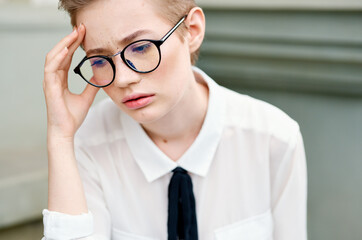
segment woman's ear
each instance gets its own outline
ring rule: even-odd
[[[193,53],[199,49],[203,41],[205,32],[205,16],[201,8],[197,7],[193,7],[190,11],[186,19],[185,23],[187,27],[188,35],[188,41],[190,53]]]

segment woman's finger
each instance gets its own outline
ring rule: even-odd
[[[73,32],[68,35],[65,37],[56,45],[54,47],[47,55],[46,57],[46,61],[50,61],[51,60],[60,52],[66,47],[69,48],[70,45],[77,39],[78,33],[76,28],[74,28]]]
[[[70,64],[74,53],[76,50],[81,44],[84,39],[85,33],[85,28],[83,24],[81,24],[78,28],[78,36],[75,42],[74,42],[68,47],[69,51],[67,56],[65,60],[65,64]]]
[[[69,51],[70,53],[74,53],[76,50],[81,44],[84,39],[85,35],[85,26],[82,24],[81,23],[77,29],[78,33],[78,36],[75,42],[72,43],[69,47]]]
[[[67,47],[64,47],[62,51],[55,56],[51,61],[46,62],[44,69],[45,74],[54,73],[58,70],[59,70],[59,66],[60,66],[67,55],[69,50],[68,49]]]
[[[89,104],[88,107],[89,108],[93,102],[97,93],[100,89],[100,88],[95,87],[89,84],[88,83],[86,87],[80,95],[85,101],[86,102]]]
[[[45,93],[46,99],[48,95],[47,93],[51,93],[54,94],[54,91],[57,92],[62,88],[64,88],[60,86],[66,86],[67,84],[66,82],[64,83],[66,77],[64,77],[66,74],[57,72],[59,66],[66,56],[68,52],[68,48],[64,48],[57,56],[55,56],[53,60],[45,65],[44,71],[44,75],[43,88]],[[64,75],[62,76],[59,75]]]

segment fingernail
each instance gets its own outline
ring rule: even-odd
[[[73,27],[73,30],[71,34],[69,35],[74,35],[77,31],[76,27]]]
[[[78,26],[77,31],[79,31],[82,26],[82,23]]]

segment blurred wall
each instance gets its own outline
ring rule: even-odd
[[[207,15],[207,33],[198,65],[223,85],[269,102],[279,107],[300,123],[304,138],[308,162],[309,191],[308,222],[310,240],[362,239],[360,224],[362,220],[362,192],[360,184],[362,179],[362,129],[359,125],[362,121],[362,27],[362,0],[336,1],[306,1],[266,0],[246,1],[227,0],[222,2],[214,0],[199,0]],[[0,47],[1,51],[0,66],[1,77],[0,102],[1,115],[0,162],[0,229],[41,217],[41,210],[47,206],[46,115],[42,86],[44,58],[47,52],[65,35],[71,31],[67,15],[56,10],[55,1],[34,0],[32,5],[26,0],[9,1],[0,0]],[[71,89],[79,93],[84,86],[83,81],[71,74],[70,81]],[[83,55],[81,51],[76,53],[74,62],[78,62]],[[106,96],[101,92],[97,100]],[[50,2],[48,6],[41,5],[42,2]]]

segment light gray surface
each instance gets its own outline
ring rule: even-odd
[[[43,234],[43,225],[42,221],[38,220],[36,221],[29,222],[23,225],[18,226],[5,229],[0,229],[0,239],[5,240],[39,240],[42,238]]]

